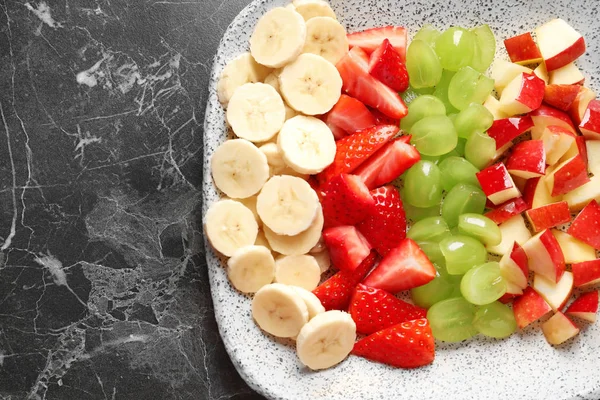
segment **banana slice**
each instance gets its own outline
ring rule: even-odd
[[[264,225],[276,233],[282,235],[295,235],[308,229],[315,218],[320,204],[316,193],[307,182],[297,177],[283,175],[285,176],[275,176],[271,178],[266,182],[258,196],[257,203],[257,211]]]
[[[250,53],[243,53],[227,64],[224,69],[217,85],[217,91],[218,99],[225,108],[236,89],[247,83],[251,83],[262,82],[271,73],[271,69],[256,62]]]
[[[332,18],[328,17],[314,17],[306,22],[307,32],[306,41],[302,52],[315,54],[321,56],[334,65],[349,51],[349,44],[346,32],[344,28],[339,22]]]
[[[267,161],[269,165],[270,172],[270,176],[281,175],[287,175],[296,176],[301,178],[305,180],[309,178],[307,174],[302,174],[289,167],[285,162],[277,144],[275,143],[267,143],[259,147],[259,150],[264,153],[267,158]]]
[[[356,338],[356,325],[349,314],[341,311],[331,310],[317,315],[306,324],[301,330],[297,338],[296,345],[296,350],[301,362],[308,367],[314,370],[325,369],[333,366],[344,360],[349,354],[353,348]]]
[[[269,11],[260,18],[250,39],[250,44],[251,54],[257,62],[268,67],[275,68],[280,68],[296,59],[301,53],[303,48],[306,36],[306,25],[302,16],[294,10],[282,7],[278,7]]]
[[[252,212],[246,207],[237,201],[231,200],[222,200],[213,204],[209,209],[204,217],[206,234],[208,239],[213,247],[221,253],[227,256],[232,256],[237,249],[254,244],[256,240],[258,232],[258,226]]]
[[[328,17],[336,19],[336,16],[334,12],[327,2],[320,0],[295,0],[293,3],[297,12],[302,15],[305,21],[309,20],[316,17]]]
[[[323,237],[321,236],[316,244],[310,249],[309,253],[314,255],[314,254],[325,251],[326,250],[326,246]]]
[[[309,255],[299,255],[295,256],[282,256],[275,261],[275,282],[296,286],[312,291],[318,286],[320,279],[321,272],[318,264],[314,257]]]
[[[272,86],[262,83],[248,83],[238,88],[234,93],[230,100],[227,111],[226,117],[234,132],[239,137],[254,142],[262,142],[270,139],[279,132],[285,120],[286,112],[284,103],[280,95]]]
[[[304,301],[307,307],[309,315],[309,321],[317,315],[325,312],[326,311],[318,297],[310,291],[296,286],[291,286],[300,296]]]
[[[324,114],[330,110],[337,102],[341,94],[342,80],[338,71],[334,65],[319,55],[307,53],[308,54],[302,54],[292,63],[286,66],[281,73],[279,81],[280,85],[280,90],[287,104],[297,111],[307,115],[313,115]]]
[[[285,104],[285,115],[286,121],[300,114],[297,111]]]
[[[282,235],[278,235],[266,226],[264,226],[264,233],[272,249],[277,252],[286,255],[299,255],[304,254],[311,250],[320,239],[324,223],[324,219],[321,206],[319,205],[316,217],[308,229],[294,236]]]
[[[323,273],[324,273],[330,269],[331,263],[330,255],[327,249],[324,249],[326,250],[316,253],[312,254],[319,266],[321,275]]]
[[[271,252],[268,248],[263,246],[250,245],[237,249],[227,263],[227,274],[233,286],[238,290],[244,293],[254,293],[264,286],[272,283],[275,275],[275,261]]]
[[[307,306],[301,296],[292,287],[278,283],[274,283],[262,287],[255,295],[252,302],[252,313],[253,317],[261,329],[277,337],[290,338],[294,337],[298,335],[303,326],[308,322],[309,315]]]
[[[266,156],[253,144],[243,139],[234,139],[232,140],[227,140],[216,149],[211,159],[211,169],[215,185],[229,197],[236,198],[247,198],[259,192],[269,177],[269,167]]]
[[[265,77],[264,82],[264,83],[269,85],[273,87],[279,94],[280,92],[279,77],[280,73],[281,75],[282,69],[274,69],[270,74]]]
[[[285,163],[298,172],[306,174],[315,174],[320,172],[330,165],[334,160],[336,152],[336,145],[334,136],[329,127],[322,121],[314,117],[297,116],[285,122],[278,136],[278,145]]]

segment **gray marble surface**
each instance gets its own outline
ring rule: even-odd
[[[246,386],[234,369],[221,343],[214,317],[202,247],[200,217],[203,120],[211,62],[224,29],[249,0],[194,0],[168,1],[146,0],[0,0],[0,399],[261,399]]]

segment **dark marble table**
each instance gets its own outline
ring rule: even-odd
[[[202,245],[200,220],[203,119],[213,55],[226,26],[250,0],[0,0],[0,399],[259,399],[237,374],[222,345],[214,318]]]

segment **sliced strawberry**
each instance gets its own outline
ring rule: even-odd
[[[343,80],[343,90],[351,96],[359,100],[366,105],[377,109],[389,117],[396,119],[400,119],[407,115],[408,109],[399,94],[369,74],[368,69],[368,56],[359,47],[355,47],[339,61],[336,66]]]
[[[376,203],[371,212],[366,219],[357,226],[359,230],[375,248],[380,255],[385,256],[393,248],[397,247],[406,236],[406,216],[398,190],[392,186],[384,186],[370,192]]]
[[[389,117],[378,110],[376,109],[370,109],[371,113],[375,117],[377,126],[378,125],[394,125],[399,126],[401,120],[393,118]]]
[[[338,269],[351,272],[356,270],[359,266],[370,253],[372,247],[364,236],[353,226],[339,226],[323,230],[323,239],[328,249],[332,265]]]
[[[354,272],[339,271],[312,291],[319,299],[326,310],[347,310],[354,288],[369,272],[372,268],[377,260],[377,256],[375,252],[371,252],[370,254],[360,265]]]
[[[333,135],[335,140],[337,141],[343,138],[344,137],[348,136],[348,132],[345,131],[337,126],[330,123],[325,120],[326,123],[332,132]]]
[[[363,103],[356,99],[347,95],[342,94],[336,104],[329,112],[325,118],[325,122],[329,125],[333,125],[349,134],[351,134],[357,131],[369,128],[376,125],[376,120],[371,112]]]
[[[403,62],[406,60],[407,35],[408,33],[407,29],[403,27],[391,26],[385,26],[387,27],[382,27],[367,29],[361,32],[352,33],[347,35],[350,47],[359,47],[368,53],[372,53],[380,46],[384,39],[388,39],[393,47],[399,54]]]
[[[327,182],[337,175],[345,173],[347,174],[351,173],[366,160],[395,136],[399,130],[399,126],[379,125],[357,132],[338,141],[337,144],[336,154],[333,163],[318,175],[318,178],[321,183]]]
[[[353,175],[345,174],[341,174],[334,177],[321,188],[322,193],[321,202],[325,223],[325,227],[331,227],[341,225],[354,225],[364,220],[375,205],[375,201],[360,177]]]
[[[402,136],[387,144],[354,171],[354,174],[359,176],[369,189],[373,189],[389,183],[397,178],[412,166],[419,161],[421,157],[419,152],[409,142],[411,136]]]
[[[401,323],[375,333],[357,342],[352,350],[352,354],[366,358],[370,360],[402,368],[415,368],[427,365],[433,362],[435,355],[435,343],[429,323],[427,319],[423,318]]]
[[[391,293],[395,293],[424,285],[434,279],[437,271],[429,259],[416,243],[412,239],[406,238],[395,248],[389,252],[372,272],[363,282],[367,286],[385,290]]]
[[[371,54],[369,62],[369,73],[387,86],[398,92],[402,92],[406,91],[409,85],[409,79],[407,69],[401,56],[394,48],[386,37],[376,50]]]
[[[519,197],[508,201],[498,206],[494,206],[495,208],[484,215],[492,220],[498,225],[506,221],[512,217],[526,211],[529,207],[526,201],[521,197]]]
[[[426,317],[427,311],[424,309],[406,302],[383,290],[372,288],[359,284],[356,288],[353,294],[348,311],[351,315],[356,324],[357,333],[368,335],[397,324],[403,322]]]

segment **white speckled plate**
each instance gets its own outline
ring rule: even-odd
[[[233,290],[229,284],[221,260],[206,243],[208,265],[217,322],[228,353],[239,372],[249,385],[268,398],[297,400],[308,399],[352,400],[357,399],[450,399],[455,400],[496,399],[600,399],[600,323],[584,328],[579,336],[563,347],[553,348],[546,343],[538,326],[531,326],[523,332],[501,341],[478,338],[456,345],[439,344],[434,365],[415,370],[394,369],[353,356],[335,368],[317,373],[311,372],[300,365],[293,346],[263,334],[252,321],[250,314],[250,299]],[[503,56],[502,39],[529,30],[554,17],[562,17],[583,34],[587,42],[588,52],[577,62],[586,76],[586,83],[597,91],[600,74],[600,40],[597,35],[600,2],[593,0],[450,0],[443,1],[381,0],[332,0],[332,5],[342,23],[351,31],[380,25],[403,25],[409,27],[412,36],[423,23],[430,23],[441,29],[455,24],[470,27],[483,23],[489,24],[496,34],[500,48],[499,56]],[[248,49],[248,39],[258,18],[272,7],[287,4],[282,0],[256,0],[240,13],[226,32],[215,59],[205,123],[204,144],[204,212],[219,196],[210,176],[209,161],[214,150],[226,137],[224,114],[216,96],[216,82],[226,62]]]

